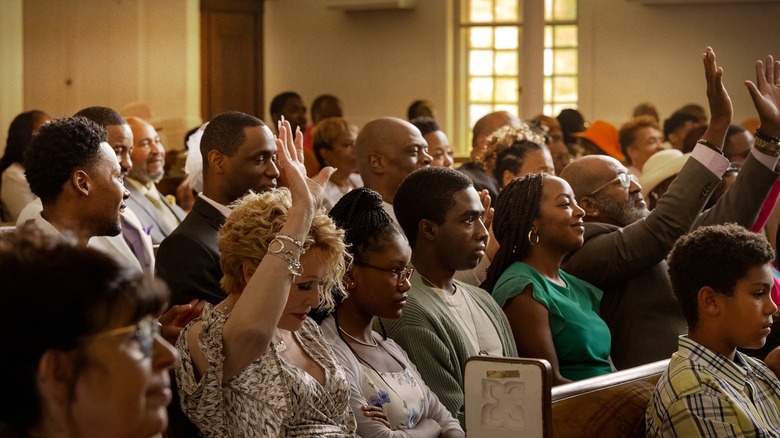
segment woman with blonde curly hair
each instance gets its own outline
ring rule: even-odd
[[[551,153],[547,146],[545,138],[542,134],[535,131],[526,123],[522,122],[518,125],[512,124],[503,126],[489,136],[486,140],[486,151],[483,157],[483,165],[487,174],[492,175],[498,183],[500,189],[516,178],[522,177],[530,173],[545,173],[554,175],[555,171]]]
[[[219,233],[220,264],[224,274],[221,285],[229,296],[218,305],[205,307],[202,317],[186,327],[176,343],[182,357],[176,375],[184,412],[199,429],[202,436],[310,436],[355,437],[355,419],[349,404],[349,384],[315,322],[307,317],[308,312],[324,301],[322,307],[333,308],[332,290],[342,291],[340,281],[345,271],[343,234],[326,215],[318,211],[322,199],[324,183],[333,171],[329,166],[312,179],[306,178],[303,163],[302,135],[298,134],[293,142],[290,125],[284,121],[277,144],[280,167],[286,172],[290,188],[258,194],[251,193],[235,203],[233,210]]]

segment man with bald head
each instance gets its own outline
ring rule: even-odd
[[[127,117],[127,121],[132,131],[133,137],[133,147],[130,156],[133,165],[125,179],[125,185],[130,194],[128,204],[137,216],[145,230],[148,230],[154,244],[158,244],[176,228],[184,218],[185,214],[183,210],[174,203],[169,202],[157,189],[156,185],[164,175],[165,150],[155,129],[152,125],[142,119],[135,117]]]
[[[612,338],[611,358],[619,370],[667,358],[677,349],[678,336],[687,333],[687,326],[672,291],[665,258],[678,237],[699,226],[735,222],[748,228],[753,225],[763,202],[777,177],[773,170],[777,159],[754,149],[731,189],[709,211],[701,211],[730,163],[720,153],[700,143],[652,212],[648,210],[636,178],[617,159],[602,155],[592,155],[579,158],[564,168],[560,176],[571,185],[578,203],[585,211],[584,244],[568,256],[562,267],[565,271],[597,286],[604,291],[600,314],[610,327]]]
[[[510,124],[519,124],[520,120],[517,116],[506,111],[497,111],[488,114],[479,119],[475,124],[472,131],[472,149],[470,157],[471,161],[463,164],[458,170],[470,177],[474,184],[475,189],[479,192],[486,188],[494,202],[497,197],[499,190],[498,184],[493,177],[486,174],[481,163],[481,158],[485,151],[485,144],[488,136],[503,126]]]
[[[384,208],[397,224],[392,204],[396,191],[406,176],[416,169],[430,166],[432,158],[428,153],[428,146],[419,129],[407,121],[398,118],[384,117],[369,121],[359,132],[356,141],[356,149],[359,171],[365,187],[369,188],[377,192],[382,196]]]
[[[584,245],[567,256],[562,266],[564,270],[602,289],[601,316],[609,326],[612,336],[611,358],[618,370],[667,358],[677,349],[678,336],[687,333],[688,328],[673,294],[665,258],[678,237],[699,226],[733,222],[748,228],[753,226],[763,203],[778,176],[774,170],[778,160],[780,145],[756,142],[735,182],[711,209],[701,212],[729,165],[722,149],[732,114],[732,105],[722,81],[722,70],[716,65],[714,52],[709,47],[703,57],[711,117],[710,124],[681,170],[652,212],[648,212],[637,181],[620,162],[608,156],[585,156],[565,167],[560,176],[571,185],[577,201],[585,212]],[[770,136],[780,136],[780,97],[765,90],[773,87],[773,68],[763,69],[757,69],[761,91],[750,81],[747,85],[763,127]],[[759,74],[766,70],[766,79]]]

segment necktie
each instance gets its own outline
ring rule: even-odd
[[[143,270],[146,271],[149,269],[149,265],[146,259],[143,242],[142,242],[140,234],[138,230],[129,224],[122,217],[121,227],[122,225],[122,233],[124,240],[125,240],[135,256],[138,260]]]

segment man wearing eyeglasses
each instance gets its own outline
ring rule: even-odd
[[[677,349],[678,336],[687,332],[687,326],[672,291],[665,258],[677,238],[698,226],[733,222],[749,227],[753,225],[763,202],[777,177],[774,168],[778,160],[777,151],[754,148],[736,182],[714,207],[702,213],[704,206],[730,164],[721,151],[732,113],[730,100],[721,80],[722,71],[716,66],[714,54],[709,48],[704,59],[712,121],[675,180],[651,213],[647,208],[639,183],[619,161],[607,156],[586,156],[574,161],[559,175],[572,186],[578,203],[585,211],[585,244],[568,256],[562,267],[567,272],[591,283],[604,291],[601,307],[601,316],[609,325],[612,336],[611,358],[619,370],[667,358]],[[779,126],[777,103],[771,97],[761,103],[753,98],[762,121]]]

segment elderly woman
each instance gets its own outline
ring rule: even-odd
[[[0,305],[3,310],[0,327],[0,372],[6,377],[0,401],[0,436],[41,437],[85,437],[89,436],[146,438],[159,434],[167,425],[166,407],[171,398],[168,369],[174,365],[176,358],[175,350],[160,336],[155,317],[168,297],[166,289],[148,278],[120,265],[108,255],[66,240],[47,238],[33,226],[28,226],[23,232],[0,241]]]
[[[413,270],[408,264],[411,256],[411,250],[404,236],[383,208],[381,195],[369,189],[361,187],[344,196],[331,211],[330,215],[338,225],[346,230],[346,241],[350,247],[354,260],[346,276],[349,295],[322,324],[322,329],[344,369],[350,384],[351,394],[350,403],[357,419],[359,436],[364,437],[465,437],[460,425],[427,386],[403,349],[384,335],[380,335],[372,330],[372,320],[380,318],[398,319],[406,303],[407,292],[411,287],[409,279]]]
[[[323,120],[316,125],[313,140],[314,152],[321,167],[330,166],[337,169],[326,184],[323,200],[323,206],[328,212],[343,195],[356,188],[363,186],[363,181],[357,171],[357,162],[355,148],[355,142],[358,129],[341,117],[331,117]]]
[[[546,359],[552,366],[554,385],[609,373],[614,369],[609,360],[611,337],[608,327],[598,314],[602,290],[561,270],[563,256],[583,244],[584,227],[583,222],[584,212],[577,204],[572,190],[567,182],[557,177],[541,174],[530,174],[523,178],[512,181],[499,195],[494,216],[493,229],[500,247],[488,270],[485,287],[503,309],[510,324],[520,356]]]
[[[50,120],[50,116],[43,111],[34,110],[18,114],[9,126],[5,152],[0,162],[0,203],[2,214],[2,220],[8,222],[15,222],[20,213],[25,206],[36,198],[32,192],[25,177],[25,169],[23,165],[24,154],[33,136],[40,128]]]
[[[219,233],[220,261],[224,276],[220,284],[229,296],[216,306],[206,306],[201,317],[185,327],[176,344],[182,358],[176,374],[183,411],[200,430],[202,437],[257,436],[303,436],[354,437],[355,419],[349,404],[349,384],[315,322],[306,315],[323,300],[325,309],[333,306],[332,289],[341,290],[340,281],[345,271],[343,233],[319,209],[324,186],[333,169],[325,167],[314,180],[304,177],[302,134],[297,133],[294,146],[289,124],[285,121],[280,127],[281,140],[277,140],[279,163],[287,175],[289,188],[248,195],[238,201]]]
[[[530,173],[545,173],[554,174],[555,170],[552,158],[544,137],[535,131],[528,125],[522,122],[518,125],[506,125],[493,133],[486,139],[486,151],[483,157],[483,164],[487,173],[493,175],[501,189],[514,179],[524,176]]]

